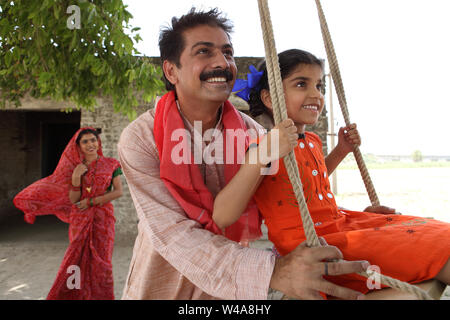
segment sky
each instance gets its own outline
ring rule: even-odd
[[[449,39],[450,23],[450,0],[321,0],[330,30],[340,67],[351,121],[357,123],[362,139],[360,150],[364,153],[410,155],[417,149],[424,155],[450,155],[450,130],[448,126],[450,119],[450,43]],[[136,44],[137,49],[145,56],[159,56],[158,39],[160,28],[169,24],[173,16],[182,16],[193,6],[204,9],[217,7],[235,24],[232,39],[236,57],[245,56],[264,57],[264,47],[256,0],[169,0],[159,1],[123,0],[132,16],[131,26],[141,28],[139,34],[143,40]],[[277,51],[297,48],[306,50],[321,58],[326,59],[317,13],[314,0],[269,0]],[[336,127],[345,126],[337,99],[333,94],[333,103]]]

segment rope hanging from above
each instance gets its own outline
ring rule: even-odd
[[[349,114],[347,107],[347,103],[344,89],[339,67],[332,40],[321,4],[319,0],[315,0],[318,12],[322,34],[332,77],[335,87],[344,120],[347,126],[351,124]],[[380,202],[374,187],[360,150],[358,146],[355,146],[353,153],[363,180],[372,205],[375,206],[379,206]]]
[[[282,80],[279,65],[272,24],[268,4],[268,0],[258,0],[258,4],[264,43],[270,92],[273,106],[273,110],[275,125],[288,118],[287,113]],[[294,153],[293,150],[290,154],[284,157],[284,162],[298,203],[307,243],[309,247],[316,247],[321,245],[315,230],[313,221],[309,212],[303,193],[303,188],[300,177]],[[379,279],[382,284],[416,295],[419,299],[428,300],[433,300],[425,291],[417,287],[387,276],[373,272],[370,276]],[[365,271],[357,274],[359,274],[367,278],[369,276]],[[318,0],[316,2],[319,6]]]

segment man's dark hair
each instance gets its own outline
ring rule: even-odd
[[[159,38],[159,43],[161,63],[162,63],[166,60],[176,64],[177,67],[181,67],[180,62],[180,57],[185,47],[185,42],[183,34],[186,30],[202,25],[206,25],[223,29],[229,37],[231,32],[233,31],[233,25],[227,18],[223,17],[221,12],[216,8],[206,11],[196,11],[196,7],[192,7],[188,13],[179,18],[175,17],[172,18],[172,26],[162,27]],[[176,89],[167,79],[164,73],[163,73],[165,85],[168,91]]]

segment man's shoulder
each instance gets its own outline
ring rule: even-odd
[[[248,115],[243,112],[238,110],[238,111],[242,118],[248,130],[249,129],[253,129],[261,133],[265,131],[265,128]]]
[[[119,147],[123,142],[130,146],[130,143],[137,143],[138,141],[147,142],[154,142],[153,132],[154,124],[154,109],[150,109],[139,116],[125,127],[122,132],[120,138],[119,143]]]

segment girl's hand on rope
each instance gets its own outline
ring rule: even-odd
[[[401,214],[397,212],[396,213],[396,209],[385,206],[381,206],[381,205],[379,206],[370,206],[365,209],[364,208],[364,212],[376,213],[381,214]]]
[[[339,148],[341,152],[345,154],[345,155],[353,151],[355,146],[360,146],[361,144],[361,138],[357,129],[357,125],[355,124],[351,124],[348,126],[340,128],[338,135],[338,143],[337,148]]]
[[[299,299],[321,300],[324,298],[320,295],[319,291],[338,298],[351,300],[364,299],[364,295],[357,291],[338,286],[322,278],[326,273],[331,276],[362,272],[366,270],[370,264],[366,261],[349,261],[325,262],[343,258],[341,251],[337,248],[333,246],[328,246],[323,238],[319,238],[323,246],[311,248],[307,246],[306,241],[301,244],[291,252],[285,256],[276,260],[275,266],[270,284],[271,288],[282,292],[289,297]]]
[[[265,159],[260,159],[260,162],[266,166],[269,162],[277,160],[287,155],[296,147],[298,138],[297,129],[294,123],[291,119],[286,119],[274,127],[261,141],[259,145],[259,155],[265,155]],[[271,140],[276,139],[275,142]]]

